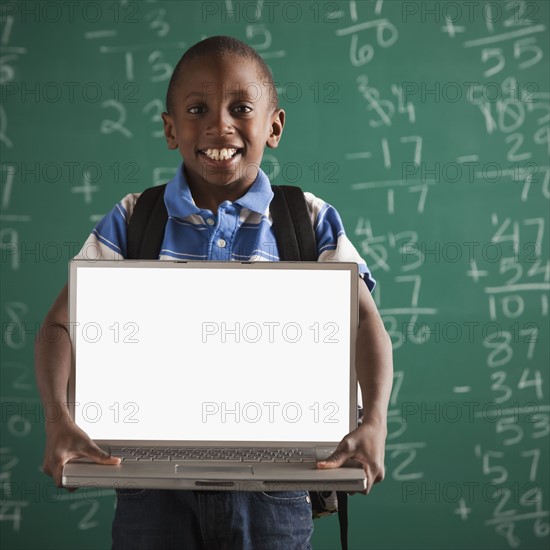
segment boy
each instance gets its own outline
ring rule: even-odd
[[[166,189],[165,198],[169,218],[159,259],[278,261],[278,255],[268,207],[273,195],[268,178],[259,168],[265,146],[276,148],[283,132],[285,113],[279,106],[271,73],[259,55],[247,45],[230,37],[214,37],[201,41],[186,52],[175,69],[167,93],[167,112],[163,114],[165,136],[170,149],[178,149],[185,162]],[[181,547],[186,548],[307,549],[313,529],[309,499],[306,492],[262,493],[136,490],[117,492],[117,506],[113,527],[113,548],[144,549]],[[314,226],[320,261],[356,261],[365,282],[360,284],[360,318],[356,367],[365,406],[362,425],[345,437],[331,457],[316,466],[320,468],[336,468],[352,457],[364,465],[369,487],[383,479],[387,408],[392,380],[391,344],[369,292],[375,284],[365,264],[347,238],[336,210],[307,192],[306,197]],[[47,331],[50,326],[60,327],[63,337],[52,343],[41,337],[35,349],[38,386],[44,403],[55,403],[63,412],[61,420],[46,422],[47,438],[43,469],[60,487],[62,467],[71,458],[85,456],[105,465],[116,465],[121,460],[103,453],[70,419],[65,403],[70,366],[70,345],[67,330],[67,290],[65,286],[45,319],[42,330]],[[126,228],[138,195],[128,195],[96,226],[79,256],[122,260],[127,252]]]

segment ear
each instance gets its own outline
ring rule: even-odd
[[[178,148],[177,138],[175,128],[175,124],[173,119],[171,115],[165,112],[161,114],[162,116],[164,127],[164,133],[168,147],[169,149],[173,150]]]
[[[281,138],[284,126],[285,120],[285,111],[282,109],[276,109],[272,115],[271,120],[271,132],[265,144],[270,148],[276,148],[278,145]]]

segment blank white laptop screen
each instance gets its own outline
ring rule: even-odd
[[[78,265],[75,301],[73,336],[75,351],[75,421],[92,439],[109,440],[276,441],[338,441],[349,431],[350,395],[350,272],[334,270],[210,268],[104,267]]]

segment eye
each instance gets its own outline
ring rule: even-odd
[[[193,114],[201,114],[205,112],[205,107],[203,106],[193,106],[188,108],[188,113]]]
[[[239,105],[234,108],[234,110],[240,114],[247,114],[252,112],[252,108],[248,106],[243,104],[244,105]]]

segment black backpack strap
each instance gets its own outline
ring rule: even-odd
[[[338,509],[338,515],[340,530],[340,538],[341,546],[342,550],[348,550],[348,496],[346,492],[337,491]]]
[[[273,224],[273,229],[276,237],[280,260],[289,261],[317,261],[317,251],[314,232],[308,208],[303,192],[299,187],[282,185],[278,186],[272,185],[274,196],[270,206]]]
[[[164,192],[167,184],[153,187],[147,189],[141,194],[136,203],[127,228],[127,259],[158,259],[163,241],[168,215],[164,201]]]

